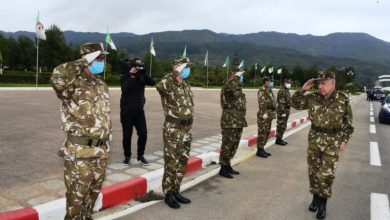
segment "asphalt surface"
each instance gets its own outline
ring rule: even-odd
[[[0,177],[0,191],[11,189],[16,189],[20,186],[54,178],[61,179],[63,175],[63,161],[56,154],[65,137],[64,131],[60,130],[60,103],[53,91],[33,91],[0,91],[0,98]],[[200,90],[193,87],[195,107],[195,112],[193,128],[193,134],[194,140],[220,134],[220,116],[221,112],[219,100],[220,90]],[[148,140],[145,153],[149,154],[162,149],[162,126],[164,121],[160,97],[156,90],[147,90],[145,110],[148,129]],[[122,138],[122,130],[120,122],[119,110],[120,90],[110,90],[113,127],[113,138],[109,163],[117,163],[123,161]],[[244,90],[247,98],[247,117],[248,124],[256,124],[257,100],[256,101],[257,90]],[[136,145],[132,145],[132,153],[136,156]],[[136,133],[134,129],[132,144],[136,142]]]
[[[264,219],[270,220],[289,219],[315,219],[315,213],[308,212],[307,208],[312,198],[308,188],[307,165],[306,161],[307,149],[307,137],[309,126],[285,139],[290,143],[284,147],[273,145],[268,151],[273,155],[268,159],[262,159],[254,157],[234,167],[242,173],[231,180],[216,176],[186,191],[182,194],[192,199],[192,203],[188,205],[182,205],[182,209],[176,210],[170,209],[162,202],[136,212],[120,219],[170,219],[174,220],[197,219]],[[378,124],[377,114],[379,110],[379,103],[374,103],[374,112],[375,124],[377,133],[373,134],[369,132],[369,104],[365,100],[365,96],[360,96],[352,103],[354,118],[353,123],[355,130],[352,138],[349,142],[345,151],[341,154],[339,167],[336,171],[336,177],[333,187],[333,196],[328,202],[327,219],[351,219],[356,220],[370,219],[371,214],[370,207],[370,193],[378,193],[390,195],[390,148],[389,125]],[[378,142],[382,166],[370,166],[370,141]]]

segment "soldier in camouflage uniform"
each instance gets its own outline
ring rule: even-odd
[[[284,81],[282,88],[278,91],[277,96],[277,120],[276,139],[275,144],[282,145],[286,145],[287,143],[282,139],[284,133],[286,129],[287,123],[289,116],[290,112],[291,100],[291,96],[289,90],[291,87],[291,80],[285,78]]]
[[[61,110],[62,129],[66,131],[67,137],[61,149],[64,156],[64,178],[66,189],[66,214],[65,219],[92,219],[93,208],[103,183],[105,176],[105,170],[107,162],[109,147],[108,143],[111,139],[111,126],[109,96],[108,88],[105,82],[94,74],[102,73],[104,68],[104,58],[107,53],[101,43],[91,43],[82,45],[80,50],[82,59],[62,64],[55,68],[51,77],[51,84],[57,96],[61,102]]]
[[[306,82],[300,91],[296,91],[292,97],[292,106],[299,110],[308,109],[309,117],[312,123],[308,138],[308,171],[310,183],[310,191],[313,195],[313,200],[309,207],[310,211],[314,212],[318,210],[317,215],[319,219],[325,218],[326,214],[326,209],[327,199],[332,196],[332,186],[335,175],[335,171],[338,165],[339,155],[339,151],[343,151],[354,130],[352,123],[352,112],[348,96],[345,94],[335,89],[335,73],[329,71],[320,73],[317,79],[311,79]],[[318,81],[319,91],[304,95],[305,91],[309,90],[314,84],[316,80]]]
[[[221,90],[220,99],[222,111],[221,119],[222,137],[222,144],[219,161],[220,161],[221,167],[219,174],[220,175],[227,178],[233,178],[232,174],[238,175],[240,173],[236,171],[231,167],[230,161],[234,156],[237,150],[240,141],[243,128],[247,126],[247,123],[245,119],[246,111],[246,100],[245,95],[242,90],[243,71],[238,68],[238,63],[234,64],[234,60],[233,59],[231,77],[227,83],[223,86]]]
[[[190,200],[180,195],[180,185],[185,173],[189,156],[192,137],[192,126],[194,109],[193,94],[189,85],[185,80],[190,75],[189,59],[185,57],[177,57],[173,63],[173,72],[166,75],[155,85],[161,97],[162,106],[164,111],[165,119],[163,131],[164,151],[164,173],[162,183],[163,192],[165,193],[165,203],[170,207],[175,209],[180,208],[180,203],[186,204],[191,202]]]
[[[265,152],[264,147],[269,137],[271,126],[272,120],[275,119],[276,113],[275,114],[276,106],[275,99],[272,90],[273,85],[273,81],[267,77],[263,77],[263,85],[258,91],[258,97],[257,95],[258,101],[259,109],[257,113],[258,137],[257,135],[257,151],[256,156],[263,157],[261,158],[266,158],[272,154]]]

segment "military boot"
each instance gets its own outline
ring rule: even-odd
[[[238,171],[236,171],[232,168],[230,164],[228,165],[227,166],[227,171],[231,174],[237,175],[240,174]]]
[[[316,214],[317,219],[324,219],[326,216],[326,210],[327,200],[328,199],[324,198],[319,197],[319,202],[317,216]]]
[[[125,157],[124,161],[122,162],[125,164],[129,164],[130,160],[130,157]]]
[[[167,192],[165,196],[164,202],[171,208],[176,209],[180,208],[180,205],[176,200],[174,196],[174,193],[172,192]]]
[[[285,145],[288,143],[284,141],[280,138],[277,138],[275,142],[275,144],[284,146]]]
[[[310,205],[309,206],[309,211],[313,212],[317,211],[318,207],[319,198],[317,194],[313,194],[313,199]]]
[[[231,179],[234,177],[232,176],[231,176],[227,169],[227,165],[221,165],[221,168],[219,172],[219,175],[224,177],[227,178]]]
[[[258,149],[256,155],[256,156],[264,158],[268,158],[268,156],[265,152],[264,149]]]
[[[188,204],[192,201],[191,200],[179,194],[181,193],[178,192],[176,192],[173,194],[176,201],[183,204]]]
[[[264,153],[268,156],[271,156],[271,154],[267,152],[263,149]]]

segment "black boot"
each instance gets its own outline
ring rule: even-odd
[[[174,193],[172,192],[167,192],[167,194],[165,196],[164,202],[171,208],[176,209],[180,208],[180,205],[176,200],[174,196]]]
[[[173,194],[176,201],[183,204],[188,204],[192,201],[191,200],[179,194],[181,193],[178,192],[176,192]]]
[[[227,166],[227,171],[231,174],[237,175],[240,174],[238,171],[236,171],[232,168],[230,164],[228,165]]]
[[[313,194],[313,199],[310,205],[309,206],[309,211],[313,212],[317,211],[318,207],[319,198],[317,194]]]
[[[122,162],[125,164],[129,164],[130,160],[130,157],[125,157],[124,161]]]
[[[264,153],[268,156],[271,156],[271,154],[267,152],[263,149]]]
[[[264,158],[268,158],[268,156],[265,152],[264,149],[258,149],[256,155],[256,156]]]
[[[234,177],[232,176],[231,176],[227,169],[227,165],[221,165],[221,168],[219,172],[219,175],[224,177],[227,178],[231,179]]]
[[[319,203],[317,215],[316,214],[317,219],[324,219],[326,216],[326,210],[327,200],[328,199],[324,198],[319,197]]]
[[[280,138],[277,138],[275,142],[275,144],[284,146],[285,145],[288,143],[284,141]]]

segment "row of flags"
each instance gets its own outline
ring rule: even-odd
[[[36,18],[36,37],[37,39],[46,40],[46,37],[43,24],[40,20],[39,13],[38,14]],[[110,48],[114,50],[118,50],[117,49],[107,29],[105,40],[106,44],[110,45]],[[153,37],[151,40],[150,47],[150,51],[151,55],[156,56],[156,52],[154,46]],[[223,63],[222,67],[228,67],[229,65],[229,56],[227,56],[224,63]],[[207,49],[204,62],[204,66],[208,66],[208,51]],[[186,44],[182,55],[183,57],[187,57],[187,47]],[[274,67],[269,67],[268,69],[268,73],[271,73],[270,74],[274,72]],[[240,69],[244,67],[244,61],[243,59],[239,65]],[[265,65],[261,70],[261,74],[265,72],[267,68]],[[277,71],[278,75],[282,73],[282,68],[279,68]],[[257,63],[255,63],[255,70],[257,70]]]

